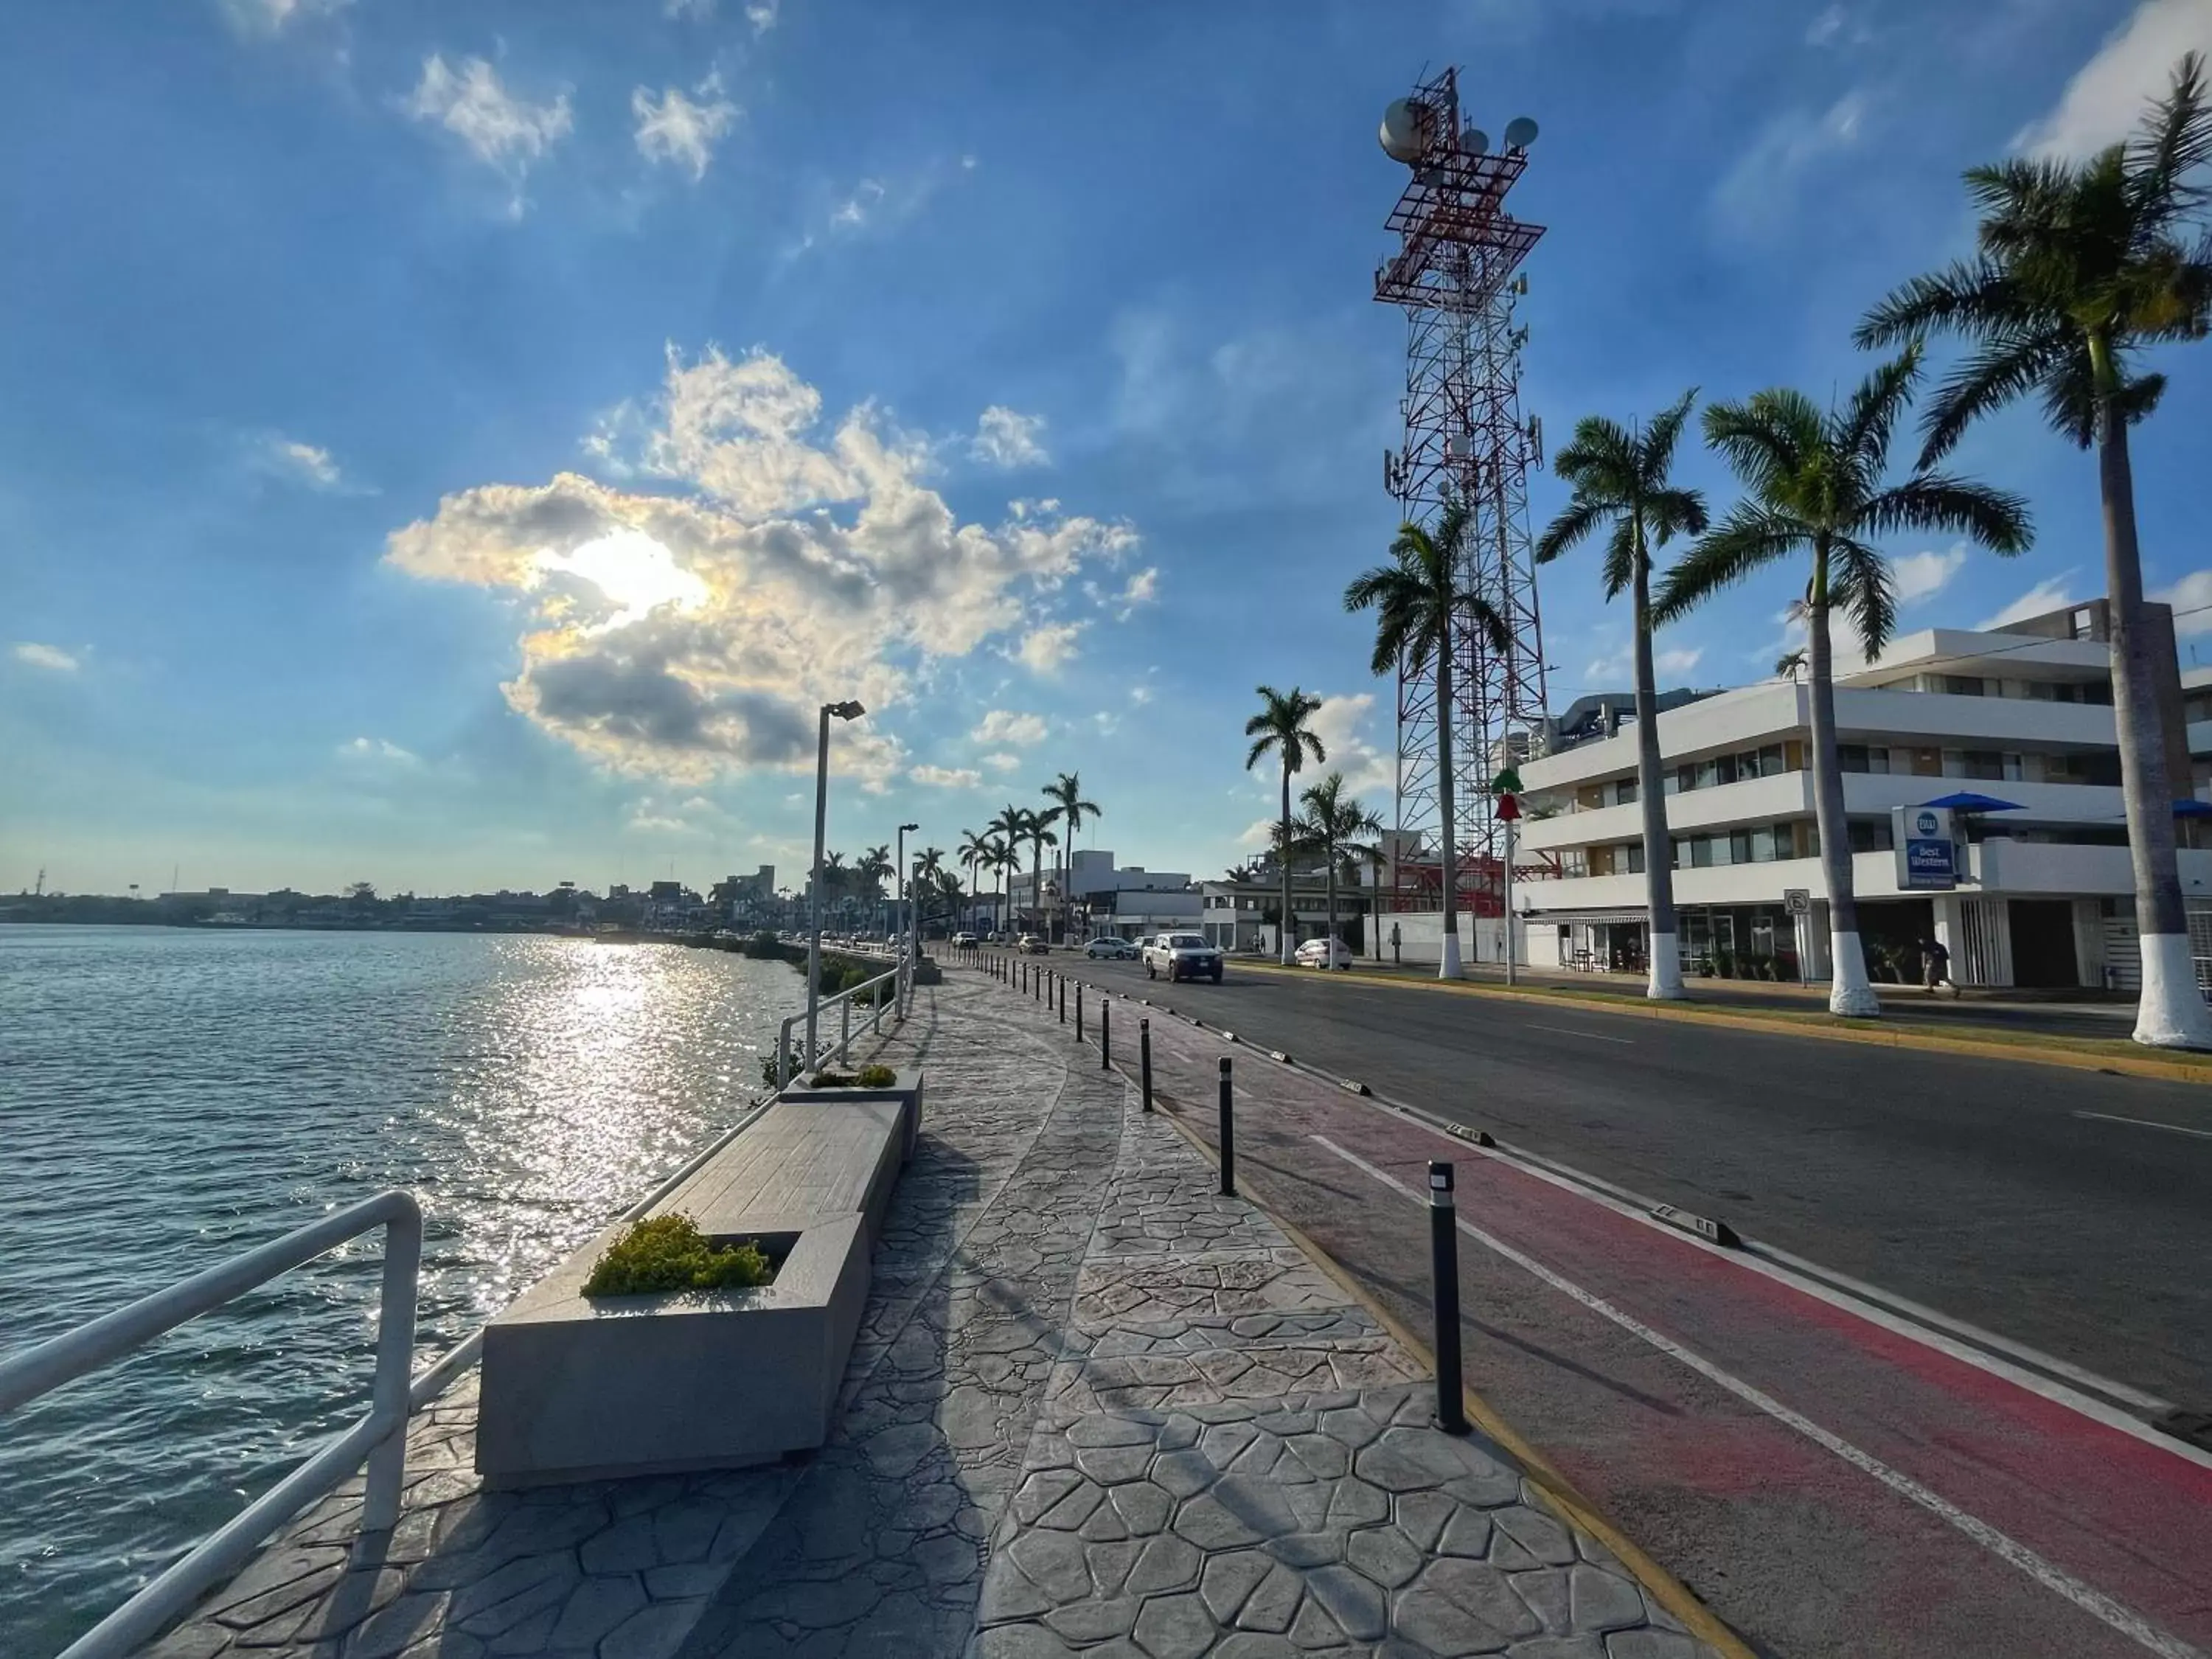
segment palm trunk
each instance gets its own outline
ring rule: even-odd
[[[1280,862],[1282,902],[1281,924],[1279,932],[1279,956],[1280,966],[1293,966],[1295,949],[1291,902],[1290,782],[1291,773],[1286,760],[1281,773],[1280,842],[1278,851]]]
[[[1334,842],[1326,843],[1325,851],[1328,860],[1328,957],[1324,965],[1325,970],[1334,967],[1334,956],[1338,936],[1337,920],[1338,893],[1337,875],[1337,853]]]
[[[1650,615],[1649,560],[1642,550],[1640,525],[1634,577],[1634,659],[1638,781],[1648,906],[1647,998],[1674,1000],[1684,995],[1671,876],[1671,839],[1668,829],[1656,702],[1656,695]]]
[[[1831,1013],[1863,1018],[1880,1015],[1879,1002],[1869,980],[1857,927],[1850,848],[1836,738],[1826,549],[1819,551],[1814,597],[1808,609],[1811,697],[1810,718],[1815,808],[1821,862],[1828,898],[1832,956]]]
[[[2175,796],[2155,691],[2156,681],[2142,621],[2142,574],[2125,419],[2106,397],[2099,410],[2099,454],[2112,635],[2110,647],[2116,724],[2137,918],[2141,986],[2134,1040],[2145,1045],[2192,1049],[2212,1048],[2212,1016],[2197,984],[2184,898],[2179,878],[2172,805]],[[2100,381],[2109,375],[2109,355],[2094,351]]]
[[[1455,797],[1451,729],[1452,726],[1451,623],[1448,617],[1437,653],[1438,787],[1443,884],[1439,978],[1456,980],[1462,976],[1462,967],[1457,928]]]

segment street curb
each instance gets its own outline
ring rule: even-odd
[[[1468,1419],[1522,1465],[1524,1483],[1559,1517],[1589,1534],[1614,1555],[1646,1592],[1694,1637],[1710,1645],[1725,1659],[1759,1659],[1759,1656],[1689,1589],[1609,1522],[1567,1477],[1480,1395],[1462,1384],[1462,1400]],[[1432,1351],[1364,1289],[1327,1250],[1239,1182],[1238,1196],[1261,1212],[1322,1273],[1346,1293],[1433,1378],[1437,1365]],[[1218,1169],[1218,1158],[1171,1103],[1164,1102],[1158,1113],[1211,1168]]]
[[[1758,1031],[1770,1034],[1990,1058],[2201,1085],[2212,1085],[2212,1064],[2192,1064],[2123,1054],[2104,1055],[2077,1049],[2013,1045],[1884,1030],[1880,1027],[1820,1026],[1722,1009],[1609,1001],[1556,991],[1513,988],[1471,981],[1413,981],[1352,970],[1347,971],[1348,981],[1395,989],[1434,992],[1537,1003],[1547,1006]],[[1241,963],[1250,970],[1296,977],[1296,973],[1273,963]]]
[[[1723,1248],[1739,1250],[1744,1247],[1741,1237],[1725,1222],[1680,1209],[1673,1205],[1659,1204],[1650,1209],[1653,1219]]]

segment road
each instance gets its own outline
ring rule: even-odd
[[[1665,1202],[1726,1219],[1746,1234],[2184,1406],[2212,1410],[2212,1090],[2008,1060],[1867,1046],[1350,980],[1231,970],[1226,984],[1149,985],[1137,963],[1083,963],[1084,976],[1166,1003],[1272,1048]]]
[[[1459,1170],[1462,1330],[1468,1384],[1762,1654],[1799,1659],[2013,1659],[2028,1654],[2100,1659],[2212,1655],[2212,1455],[2148,1429],[2136,1413],[1920,1321],[1746,1253],[1713,1249],[1511,1152],[1484,1152],[1336,1085],[1334,1072],[1631,1188],[1726,1217],[1757,1237],[2189,1404],[2203,1401],[2203,1293],[2160,1283],[2196,1275],[2204,1229],[2174,1193],[2207,1175],[2195,1137],[2109,1121],[2127,1116],[2212,1128],[2195,1093],[2109,1078],[1312,976],[1236,972],[1224,987],[1147,984],[1139,969],[1054,959],[1089,982],[1089,1040],[1096,1050],[1100,989],[1115,991],[1115,1060],[1132,1071],[1134,1017],[1148,1018],[1160,1106],[1214,1145],[1219,1061],[1233,1060],[1241,1188],[1316,1241],[1401,1326],[1425,1334],[1432,1322],[1425,1164],[1443,1157]],[[2163,1161],[2138,1156],[2119,1130],[2173,1142]],[[1009,1018],[1052,1019],[1028,994],[1006,987]]]

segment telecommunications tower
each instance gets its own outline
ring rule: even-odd
[[[1516,270],[1544,231],[1510,216],[1504,198],[1525,169],[1537,125],[1524,116],[1510,122],[1496,150],[1486,134],[1462,120],[1455,70],[1449,68],[1387,108],[1380,136],[1383,150],[1411,174],[1385,226],[1401,239],[1397,252],[1377,269],[1373,297],[1404,309],[1408,326],[1401,447],[1385,454],[1384,481],[1405,519],[1432,527],[1449,500],[1469,506],[1473,518],[1462,549],[1462,586],[1486,599],[1510,629],[1510,646],[1502,653],[1465,617],[1453,629],[1453,781],[1458,890],[1476,915],[1502,915],[1503,838],[1491,785],[1498,774],[1540,751],[1547,707],[1544,661],[1527,522],[1525,474],[1542,464],[1540,422],[1519,410],[1519,353],[1528,334],[1514,317],[1528,283]],[[1432,665],[1418,672],[1401,661],[1397,683],[1396,829],[1399,901],[1433,902],[1442,889],[1437,691]]]

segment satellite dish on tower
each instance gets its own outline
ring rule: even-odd
[[[1539,128],[1536,122],[1532,118],[1524,116],[1516,118],[1509,123],[1504,131],[1504,140],[1508,150],[1524,150],[1537,138]]]
[[[1409,165],[1418,161],[1428,147],[1435,120],[1428,106],[1401,98],[1392,101],[1385,109],[1378,137],[1382,148],[1392,159]]]
[[[1460,139],[1460,148],[1463,153],[1478,157],[1486,155],[1490,143],[1488,135],[1480,129],[1470,125],[1462,131]]]

